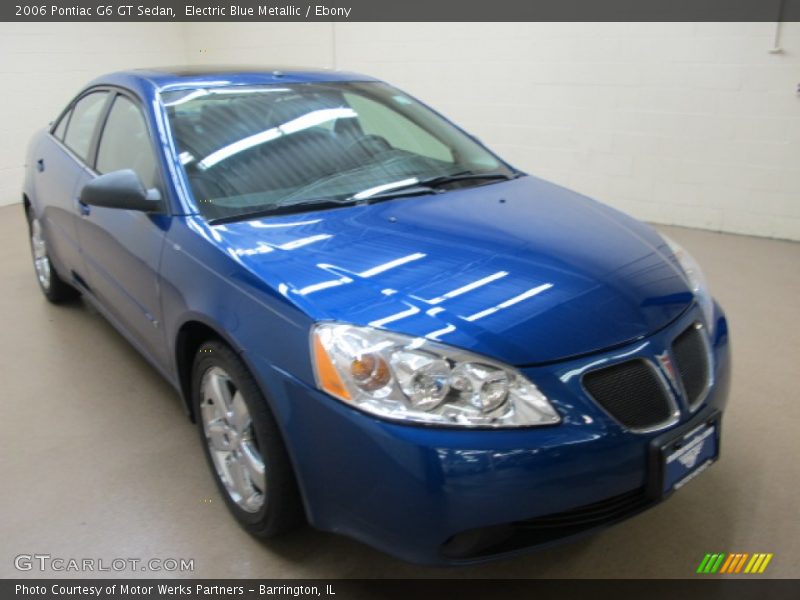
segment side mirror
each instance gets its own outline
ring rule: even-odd
[[[147,190],[139,177],[133,170],[127,169],[100,175],[85,185],[80,194],[80,201],[88,205],[150,212],[160,208],[161,196],[157,189]]]

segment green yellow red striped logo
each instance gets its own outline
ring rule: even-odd
[[[760,574],[764,572],[775,554],[771,553],[707,553],[701,561],[696,571],[699,574]]]

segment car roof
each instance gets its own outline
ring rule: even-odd
[[[90,85],[109,84],[132,88],[151,88],[151,91],[163,91],[202,87],[211,87],[235,85],[252,85],[347,81],[376,81],[375,78],[360,74],[330,69],[322,69],[258,65],[184,65],[179,66],[140,68],[110,73],[94,80]]]

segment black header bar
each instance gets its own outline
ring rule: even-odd
[[[470,579],[390,580],[386,579],[360,580],[294,580],[290,579],[274,580],[233,579],[219,580],[197,579],[14,579],[0,580],[0,597],[6,600],[87,600],[268,600],[280,598],[321,598],[329,600],[376,599],[421,600],[426,598],[470,600],[479,599],[513,600],[518,598],[542,600],[562,600],[576,598],[629,598],[653,600],[691,600],[696,598],[706,600],[796,600],[800,595],[800,579],[729,578],[718,576],[698,576],[692,579],[588,580],[480,580]]]
[[[185,21],[285,22],[320,21],[387,22],[451,22],[590,21],[595,22],[626,21],[630,22],[687,21],[800,21],[800,0],[311,0],[242,0],[236,1],[190,0],[13,0],[0,4],[0,20],[33,22],[126,21],[154,22]]]

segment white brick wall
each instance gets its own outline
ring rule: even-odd
[[[182,25],[16,25],[0,24],[0,56],[5,57],[0,69],[35,90],[34,98],[10,85],[0,104],[0,166],[2,201],[17,201],[22,148],[30,131],[43,120],[49,119],[80,84],[92,75],[122,66],[179,62],[290,64],[341,68],[365,72],[387,80],[426,101],[475,134],[518,167],[590,195],[641,218],[656,222],[800,240],[800,94],[800,23],[782,24],[782,54],[772,55],[774,23],[710,23],[594,24],[590,23],[416,24],[328,23],[298,24],[238,23],[223,24],[195,23]]]
[[[195,64],[203,63],[253,65],[263,64],[271,66],[296,65],[323,67],[332,67],[332,23],[265,23],[190,23],[186,25],[185,43],[189,62]]]

